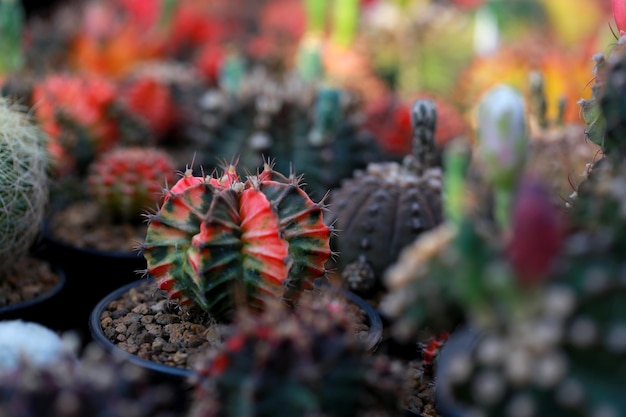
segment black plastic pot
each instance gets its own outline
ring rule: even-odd
[[[44,223],[37,246],[38,257],[43,259],[60,268],[65,272],[66,283],[61,295],[62,301],[58,306],[59,312],[65,315],[65,320],[63,330],[71,330],[76,332],[84,343],[91,339],[88,324],[88,318],[95,305],[105,296],[116,289],[126,284],[139,280],[141,276],[140,271],[146,270],[147,266],[145,258],[139,252],[111,251],[103,251],[90,248],[82,248],[63,241],[53,236]]]
[[[461,327],[453,332],[446,341],[439,354],[437,361],[437,366],[435,376],[435,401],[438,414],[442,417],[468,417],[469,413],[461,406],[455,402],[451,393],[449,373],[450,365],[455,358],[461,355],[467,355],[475,351],[481,339],[481,334],[475,330],[468,327]]]
[[[125,285],[117,289],[106,296],[98,303],[92,311],[89,320],[89,327],[92,337],[96,342],[110,351],[134,364],[154,373],[158,376],[166,380],[177,379],[185,379],[193,375],[193,370],[179,368],[165,365],[144,359],[120,349],[106,337],[100,323],[100,319],[104,310],[113,301],[120,298],[124,293],[146,281],[140,280]],[[344,295],[350,302],[354,303],[364,310],[367,316],[369,329],[368,335],[365,341],[367,347],[371,352],[375,349],[382,338],[382,322],[379,315],[374,308],[370,306],[367,302],[355,294],[335,287],[330,287]]]
[[[57,308],[60,302],[60,298],[66,285],[66,274],[60,267],[54,267],[53,272],[57,274],[59,279],[55,286],[47,292],[29,300],[16,304],[0,307],[0,320],[15,320],[20,319],[24,321],[35,322],[54,330],[60,329],[64,320],[64,315],[59,313]]]

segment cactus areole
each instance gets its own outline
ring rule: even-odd
[[[163,204],[157,213],[149,217],[149,226],[142,250],[147,261],[148,273],[155,277],[160,288],[168,291],[170,298],[179,300],[180,304],[193,302],[217,320],[229,320],[237,303],[244,303],[252,309],[263,309],[264,297],[277,297],[292,305],[300,292],[312,288],[314,280],[326,274],[325,264],[330,256],[330,229],[323,222],[323,204],[313,202],[299,186],[299,179],[293,175],[286,177],[274,171],[267,163],[262,172],[243,180],[238,177],[235,165],[227,166],[222,176],[195,177],[189,170],[165,195]]]

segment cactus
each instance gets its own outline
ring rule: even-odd
[[[330,255],[330,230],[322,221],[323,204],[313,202],[299,186],[300,179],[293,174],[287,178],[265,164],[263,171],[242,181],[237,174],[235,165],[229,165],[220,176],[194,177],[190,169],[166,194],[163,205],[156,214],[149,216],[149,226],[142,249],[148,265],[148,273],[155,277],[160,288],[169,291],[170,298],[178,298],[182,305],[191,302],[212,314],[218,320],[228,320],[238,302],[245,302],[256,308],[262,308],[264,297],[284,298],[287,303],[295,302],[300,292],[311,288],[314,280],[326,274],[325,263]]]
[[[118,127],[110,112],[117,94],[115,85],[103,78],[95,76],[79,76],[52,74],[40,81],[33,87],[32,98],[35,118],[44,132],[51,138],[47,149],[54,158],[57,175],[73,172],[84,173],[88,165],[94,158],[96,154],[107,151],[118,143]]]
[[[600,147],[594,143],[585,139],[585,131],[587,126],[583,123],[569,123],[563,118],[568,106],[565,99],[560,100],[559,113],[553,120],[547,116],[547,100],[546,91],[550,86],[545,85],[544,76],[539,72],[532,72],[530,79],[530,112],[529,123],[530,127],[529,156],[525,170],[546,179],[546,183],[552,190],[556,204],[560,204],[564,201],[568,202],[587,173],[587,164],[599,155],[601,151]]]
[[[78,360],[74,355],[63,355],[45,366],[26,363],[21,364],[13,371],[0,376],[0,415],[16,417],[45,417],[49,416],[62,417],[89,417],[103,415],[114,417],[173,417],[181,414],[175,411],[177,405],[172,393],[172,387],[151,382],[145,372],[131,364],[114,358],[95,345],[89,345]]]
[[[162,196],[162,187],[175,181],[174,171],[176,167],[165,152],[155,148],[125,147],[114,149],[99,156],[90,166],[88,175],[86,179],[90,195],[102,206],[115,222],[137,222],[142,219],[142,215],[148,209],[159,203]]]
[[[364,346],[350,329],[350,323],[343,304],[335,300],[329,300],[322,295],[318,297],[307,297],[292,311],[288,311],[281,305],[271,304],[263,314],[254,316],[242,314],[236,319],[231,335],[220,347],[209,352],[196,368],[199,376],[195,382],[195,391],[190,416],[237,415],[243,413],[252,416],[361,416],[374,414],[384,416],[398,415],[403,376],[398,369],[393,369],[387,356],[368,353]]]
[[[68,352],[64,343],[60,336],[50,329],[40,324],[33,322],[25,322],[21,320],[4,320],[0,322],[0,376],[15,371],[24,362],[34,366],[45,366],[53,363],[67,354]]]
[[[341,179],[349,176],[355,168],[363,168],[369,162],[380,158],[380,150],[375,138],[360,125],[360,104],[355,95],[347,91],[329,87],[318,87],[312,82],[304,81],[299,75],[289,73],[280,78],[271,75],[266,71],[259,69],[235,77],[223,72],[220,88],[210,89],[200,99],[188,135],[199,146],[202,165],[214,166],[216,161],[238,157],[242,166],[249,167],[259,166],[263,157],[275,160],[277,171],[286,172],[292,167],[306,174],[305,190],[315,198],[321,198],[327,190],[338,186]],[[235,78],[228,83],[235,86],[228,89],[225,80]],[[222,64],[227,67],[231,59]]]
[[[550,195],[532,177],[522,176],[523,167],[525,132],[523,120],[507,123],[502,120],[524,116],[522,103],[514,91],[497,87],[495,94],[487,93],[479,104],[484,111],[480,120],[478,159],[471,165],[466,147],[451,147],[445,158],[446,175],[444,182],[448,193],[456,191],[457,195],[447,195],[445,201],[446,222],[421,236],[401,254],[399,261],[386,271],[385,282],[389,292],[381,304],[382,311],[395,319],[393,332],[400,338],[413,337],[418,328],[427,329],[431,332],[451,332],[462,322],[469,321],[485,328],[498,327],[522,313],[523,296],[529,292],[520,289],[521,280],[534,281],[545,274],[558,250],[563,231],[560,213],[554,205],[549,203]],[[490,105],[498,105],[498,112],[491,113],[485,108]],[[533,239],[538,230],[542,233],[540,242]],[[498,191],[505,195],[501,200],[497,196]],[[487,171],[484,166],[487,160],[489,164]],[[523,181],[514,179],[520,175]]]
[[[331,192],[331,214],[327,219],[328,224],[334,224],[338,230],[338,235],[332,239],[333,249],[340,253],[338,266],[344,283],[349,289],[364,295],[381,289],[383,271],[396,260],[402,248],[414,241],[421,233],[438,225],[442,220],[441,189],[441,167],[435,163],[434,132],[436,121],[436,107],[431,100],[418,100],[412,108],[414,155],[407,157],[402,164],[391,162],[370,164],[365,171],[357,171],[352,178],[344,181],[341,187]]]
[[[49,159],[46,153],[46,137],[21,108],[8,104],[4,98],[0,98],[0,185],[3,191],[0,200],[0,234],[2,241],[0,245],[0,276],[9,272],[17,259],[27,254],[39,232],[48,200],[48,177]]]

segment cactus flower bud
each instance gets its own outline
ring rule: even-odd
[[[478,130],[477,135],[479,143],[478,150],[478,155],[484,165],[485,174],[495,187],[499,189],[510,189],[514,184],[516,178],[524,165],[527,153],[528,136],[524,105],[521,97],[512,87],[501,85],[491,89],[482,97],[478,109]]]
[[[626,30],[626,0],[612,0],[612,9],[615,21],[618,29],[620,33],[620,35],[624,35]]]
[[[523,180],[516,196],[512,218],[512,233],[506,247],[506,254],[522,284],[530,284],[544,277],[548,274],[554,259],[561,248],[564,240],[564,224],[561,213],[551,200],[545,187],[540,182],[533,180]]]

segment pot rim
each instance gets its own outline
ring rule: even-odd
[[[141,358],[118,347],[106,337],[100,323],[102,313],[106,307],[113,301],[119,298],[124,293],[148,280],[153,281],[152,277],[135,280],[120,287],[108,294],[98,302],[91,312],[89,318],[89,330],[94,340],[103,346],[109,351],[136,365],[158,372],[175,376],[184,377],[190,377],[197,373],[192,369],[187,369],[161,364],[157,362]],[[366,348],[369,352],[373,352],[381,341],[383,336],[383,326],[381,318],[378,312],[361,297],[350,291],[324,283],[316,283],[316,285],[321,285],[329,287],[346,297],[349,301],[355,304],[365,311],[369,327],[368,335],[364,342]]]
[[[65,271],[57,265],[52,264],[49,262],[52,270],[58,277],[58,281],[50,290],[31,299],[23,301],[19,303],[0,307],[0,320],[2,320],[2,315],[4,314],[13,313],[22,309],[25,309],[46,301],[59,294],[65,286],[67,281]]]

